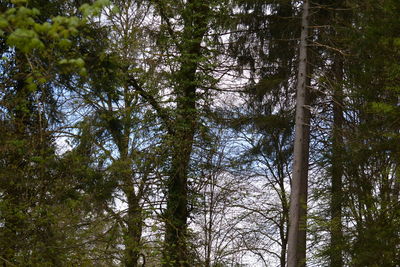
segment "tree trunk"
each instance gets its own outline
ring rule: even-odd
[[[343,62],[339,55],[335,55],[333,68],[334,74],[333,113],[333,117],[332,150],[332,160],[331,173],[332,177],[331,194],[331,215],[332,221],[331,230],[330,259],[330,266],[335,267],[339,267],[343,266],[342,251],[343,232],[342,231],[342,187],[343,165],[342,155],[343,151],[342,147],[343,143],[342,131],[343,121],[343,112],[342,108],[343,104],[343,93],[341,88],[343,79]]]
[[[126,238],[125,243],[126,248],[125,249],[125,267],[138,267],[138,261],[141,254],[141,246],[142,226],[143,222],[142,209],[139,202],[139,198],[133,194],[127,193],[128,204],[127,225],[128,231],[128,235],[124,238]]]
[[[183,79],[181,83],[182,87],[177,90],[180,95],[177,96],[177,117],[174,128],[175,132],[173,136],[172,161],[167,188],[167,208],[165,216],[166,230],[165,237],[164,266],[190,266],[189,261],[187,245],[187,219],[189,214],[188,209],[188,170],[196,125],[196,95],[195,97],[196,86],[194,83],[197,64],[194,60],[187,59],[181,69],[180,75]],[[200,52],[200,40],[190,51],[193,56],[197,57]]]
[[[181,55],[179,59],[181,63],[180,69],[175,75],[174,79],[177,85],[174,89],[177,104],[176,111],[176,119],[174,125],[174,131],[171,135],[172,147],[172,159],[167,188],[167,208],[165,214],[165,221],[166,227],[163,265],[168,267],[187,266],[191,266],[187,242],[188,238],[187,227],[187,220],[189,215],[188,208],[188,175],[189,167],[197,121],[196,100],[197,102],[196,90],[198,86],[198,81],[196,81],[196,74],[201,57],[201,45],[204,35],[207,30],[208,14],[209,10],[208,1],[204,1],[188,0],[182,14],[184,25],[181,41],[178,46]]]
[[[306,254],[306,228],[307,198],[308,176],[309,145],[310,127],[310,115],[307,82],[308,84],[307,61],[307,43],[309,19],[309,0],[304,0],[303,7],[301,37],[299,51],[299,62],[297,86],[296,109],[296,117],[294,149],[294,158],[292,180],[289,224],[288,249],[288,267],[296,267],[305,266]]]
[[[190,156],[192,149],[192,144],[193,134],[188,131],[183,131],[177,140],[182,140],[181,145],[176,145],[172,165],[171,172],[168,183],[167,208],[165,216],[166,222],[165,244],[164,259],[164,266],[190,266],[189,261],[187,245],[187,232],[188,204],[187,175]]]
[[[280,256],[280,266],[282,267],[286,267],[286,255],[287,251],[288,235],[288,228],[287,226],[289,225],[288,221],[289,213],[288,200],[287,202],[286,192],[284,191],[284,187],[282,184],[281,188],[282,192],[282,217],[280,221],[280,230],[279,228],[280,234],[281,245]]]
[[[207,189],[205,193],[205,199],[209,200],[208,201],[208,202],[209,203],[205,202],[204,218],[205,217],[204,225],[205,233],[205,267],[211,267],[211,262],[212,244],[213,230],[214,218],[213,220],[214,214],[215,200],[214,195],[216,188],[216,183],[214,175],[210,175],[208,182],[209,184],[209,198],[207,199]],[[209,205],[207,208],[207,204]]]
[[[141,242],[142,238],[142,233],[144,221],[143,220],[143,210],[140,202],[143,197],[143,189],[139,186],[135,192],[135,186],[131,163],[131,156],[129,152],[130,147],[129,143],[131,126],[131,117],[132,115],[130,109],[126,109],[122,123],[123,127],[122,131],[114,133],[114,141],[117,145],[120,153],[120,159],[121,163],[119,174],[121,176],[124,185],[122,189],[127,199],[128,209],[125,222],[127,228],[126,233],[124,236],[124,243],[125,247],[124,252],[124,261],[126,267],[137,267],[139,258],[141,254],[142,246]],[[125,107],[131,107],[133,99],[129,95],[128,85],[124,87],[124,95]],[[141,182],[145,182],[146,178],[141,176]]]
[[[188,204],[188,170],[196,125],[196,100],[195,95],[196,87],[194,83],[195,75],[198,65],[187,60],[181,68],[182,87],[178,89],[177,104],[177,117],[174,128],[175,130],[174,134],[171,138],[173,143],[172,152],[172,160],[167,187],[167,209],[165,215],[165,220],[166,228],[165,237],[164,266],[190,266],[189,261],[187,245],[187,219],[189,214],[187,206]],[[200,49],[200,43],[197,43],[198,48],[190,51],[197,56]]]
[[[122,147],[120,147],[121,159],[121,163],[119,173],[123,178],[122,180],[124,184],[122,189],[127,199],[128,209],[125,220],[126,226],[126,231],[124,235],[124,263],[126,267],[137,267],[139,258],[141,254],[142,245],[141,243],[143,224],[143,215],[142,208],[139,201],[142,199],[142,193],[139,189],[135,192],[130,161],[127,150],[128,146],[128,134],[123,137]]]

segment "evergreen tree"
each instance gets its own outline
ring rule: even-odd
[[[1,104],[1,170],[0,174],[1,186],[0,214],[1,260],[4,266],[12,265],[33,266],[59,266],[88,261],[93,255],[88,255],[89,243],[94,244],[86,234],[89,228],[91,234],[96,235],[93,225],[85,228],[80,225],[91,210],[76,207],[88,200],[81,181],[72,179],[74,171],[69,172],[62,168],[68,159],[58,156],[55,129],[62,124],[62,111],[58,109],[61,102],[63,85],[58,78],[62,75],[71,78],[76,76],[76,71],[70,71],[71,66],[83,73],[83,61],[74,54],[69,52],[73,41],[84,22],[70,12],[77,11],[77,7],[59,2],[50,3],[46,1],[2,1],[1,6],[2,12],[0,19],[2,56],[0,69],[2,73]],[[60,12],[65,12],[69,17],[62,17]],[[65,179],[71,179],[68,184]]]

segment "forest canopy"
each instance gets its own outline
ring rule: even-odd
[[[155,266],[171,267],[276,266],[284,267],[327,266],[338,267],[399,266],[400,262],[400,29],[400,1],[396,0],[201,0],[0,0],[0,265],[5,266]]]

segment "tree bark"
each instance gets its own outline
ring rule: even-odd
[[[126,246],[125,251],[125,267],[138,267],[138,261],[141,254],[141,248],[142,248],[141,244],[142,228],[143,222],[142,209],[139,202],[139,198],[134,195],[128,193],[127,197],[128,201],[128,208],[127,225],[128,233],[126,237],[125,246]]]
[[[279,232],[280,232],[281,247],[280,254],[280,266],[282,267],[286,267],[286,258],[288,239],[288,227],[287,227],[289,224],[288,220],[289,216],[289,204],[287,200],[285,189],[283,184],[281,184],[282,200],[281,198],[282,206],[282,216],[280,222]]]
[[[301,35],[299,50],[299,63],[297,85],[296,110],[295,127],[294,158],[292,180],[289,224],[288,249],[288,267],[296,267],[305,266],[306,256],[306,230],[307,198],[308,176],[309,152],[310,120],[309,98],[308,95],[307,49],[308,43],[307,43],[309,20],[309,0],[303,0],[303,7]]]
[[[343,79],[343,62],[339,55],[335,55],[333,67],[334,75],[333,112],[332,150],[331,183],[331,214],[332,222],[331,229],[330,262],[332,267],[339,267],[343,266],[342,251],[343,234],[342,229],[342,187],[343,165],[343,161],[342,157],[343,151],[342,147],[343,143],[342,131],[343,123],[343,94],[341,86]]]

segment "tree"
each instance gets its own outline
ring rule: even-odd
[[[330,200],[329,206],[331,217],[331,222],[329,223],[330,241],[328,252],[331,266],[343,266],[343,225],[342,221],[343,199],[343,156],[344,152],[343,145],[343,129],[345,120],[343,111],[344,105],[344,67],[346,56],[346,49],[343,43],[344,35],[344,28],[347,27],[351,20],[351,15],[345,5],[342,1],[321,1],[314,3],[315,10],[312,20],[312,25],[322,25],[314,29],[316,40],[311,42],[313,49],[312,51],[318,59],[313,61],[323,74],[315,86],[319,92],[324,92],[325,96],[320,94],[314,102],[325,114],[322,124],[327,123],[331,124],[331,132],[327,135],[323,135],[315,140],[316,143],[327,142],[328,146],[324,145],[322,151],[318,151],[320,163],[325,161],[328,154],[328,161],[330,165],[327,169],[328,173],[331,177],[331,181],[329,187],[330,192],[326,192]],[[327,107],[323,101],[331,101],[331,107]],[[326,140],[328,135],[331,140]]]
[[[287,255],[289,267],[305,266],[306,250],[306,227],[308,176],[309,141],[310,131],[310,111],[308,95],[308,90],[309,80],[307,68],[307,44],[309,21],[309,1],[305,0],[303,3],[302,26],[299,49],[299,63],[297,83],[296,114],[295,139],[293,157],[293,170],[290,203],[289,224],[288,247],[288,253]]]
[[[256,255],[262,255],[266,259],[279,258],[280,266],[286,266],[287,237],[289,205],[288,197],[290,174],[288,170],[292,160],[293,138],[294,100],[292,96],[295,90],[293,82],[295,76],[297,57],[296,53],[297,37],[300,26],[297,19],[298,11],[291,1],[238,1],[239,10],[231,38],[230,48],[232,57],[237,59],[239,74],[249,73],[250,78],[240,101],[244,101],[246,105],[237,109],[238,119],[234,120],[233,127],[241,136],[249,149],[241,156],[247,164],[245,168],[250,168],[253,178],[249,180],[250,184],[262,192],[254,203],[245,205],[250,207],[253,212],[252,218],[247,224],[254,224],[254,231],[259,233],[258,237],[264,241],[257,241],[259,248]]]
[[[326,169],[325,175],[333,177],[332,187],[324,182],[321,190],[333,190],[318,196],[323,201],[330,198],[329,208],[325,211],[320,207],[320,217],[323,221],[323,229],[331,234],[331,240],[317,245],[326,244],[327,248],[326,254],[332,266],[349,265],[367,265],[379,262],[379,265],[391,265],[394,258],[390,256],[386,258],[382,255],[395,255],[385,242],[397,242],[393,239],[392,225],[387,224],[387,231],[381,231],[381,219],[386,217],[385,213],[390,211],[381,208],[391,201],[389,196],[385,201],[377,192],[389,192],[388,188],[383,190],[379,184],[391,184],[392,177],[391,172],[394,163],[391,156],[382,150],[382,145],[390,141],[372,129],[388,129],[384,119],[372,111],[377,102],[385,101],[386,93],[382,93],[382,86],[387,87],[392,82],[384,77],[389,77],[380,59],[391,49],[378,41],[394,35],[388,31],[375,28],[372,18],[379,17],[390,23],[379,23],[379,25],[391,25],[393,17],[387,13],[383,16],[382,10],[396,10],[392,3],[386,2],[380,8],[371,2],[358,3],[352,2],[341,3],[326,1],[321,1],[320,11],[313,17],[320,16],[324,22],[316,31],[321,38],[315,44],[319,57],[326,60],[319,68],[321,74],[319,90],[325,92],[327,98],[321,98],[320,115],[323,111],[324,122],[318,127],[326,127],[326,123],[332,125],[331,129],[327,128],[318,141],[322,152],[321,163]],[[334,219],[326,224],[327,210]],[[332,102],[331,109],[324,103],[324,99]],[[386,236],[384,243],[380,244],[381,234]],[[378,249],[369,245],[380,243]],[[380,255],[379,259],[369,255]],[[378,254],[370,252],[380,250]],[[357,31],[352,30],[356,24]],[[395,222],[394,216],[390,221]],[[391,61],[385,58],[385,62]]]
[[[176,85],[174,89],[176,100],[175,121],[169,133],[171,142],[171,166],[169,172],[169,178],[167,182],[167,207],[165,213],[165,222],[166,226],[165,235],[165,239],[164,266],[189,266],[189,257],[187,240],[188,198],[188,170],[196,128],[198,127],[196,105],[197,99],[196,92],[198,85],[196,74],[202,56],[201,45],[208,26],[210,11],[210,2],[206,2],[188,1],[183,8],[181,15],[183,25],[182,38],[176,46],[180,54],[179,60],[180,64],[178,71],[174,75]],[[165,11],[162,6],[159,6],[162,15]],[[171,19],[167,17],[165,18],[167,21]],[[170,31],[174,30],[169,28]]]
[[[84,71],[82,59],[76,57],[75,51],[70,51],[73,41],[77,37],[79,28],[84,26],[84,21],[75,16],[64,17],[60,15],[78,12],[77,7],[59,2],[37,1],[33,2],[21,1],[1,1],[2,13],[0,17],[1,49],[2,56],[1,61],[1,133],[0,210],[1,260],[4,266],[13,265],[53,265],[74,264],[87,261],[96,254],[92,248],[92,255],[88,255],[89,249],[96,246],[93,237],[88,238],[88,232],[95,236],[104,229],[86,217],[89,212],[96,214],[88,209],[78,207],[83,203],[90,203],[86,185],[82,187],[81,179],[92,175],[87,174],[78,176],[76,171],[65,171],[65,165],[71,158],[58,156],[55,129],[62,124],[62,112],[59,108],[62,96],[58,94],[66,86],[61,81],[60,76],[71,79]],[[81,227],[88,222],[90,226]],[[93,231],[96,226],[99,232]]]
[[[340,1],[322,0],[300,2],[287,0],[183,1],[159,0],[71,1],[14,0],[0,2],[0,259],[4,266],[77,266],[130,266],[151,265],[176,266],[275,265],[295,267],[315,262],[332,266],[396,266],[400,260],[399,171],[399,19],[400,4],[395,0]]]
[[[347,162],[345,170],[344,187],[345,192],[353,192],[348,201],[347,213],[355,223],[355,228],[348,226],[348,245],[350,253],[350,264],[357,266],[370,266],[376,265],[394,266],[399,254],[393,250],[398,240],[398,234],[393,230],[397,228],[398,218],[395,211],[398,199],[395,174],[397,166],[396,154],[397,146],[393,144],[397,126],[390,114],[385,112],[383,106],[391,106],[398,102],[395,91],[391,90],[394,79],[399,76],[393,70],[397,64],[392,62],[395,46],[393,38],[398,18],[392,12],[398,12],[399,5],[393,1],[384,1],[378,6],[375,2],[368,1],[362,4],[364,12],[355,12],[354,21],[363,30],[361,35],[351,31],[351,40],[359,38],[357,43],[353,43],[349,46],[350,56],[347,72],[351,101],[346,106],[353,115],[348,119],[356,131],[350,129],[345,132],[349,145],[345,153]],[[355,3],[354,8],[360,8],[359,4]]]

